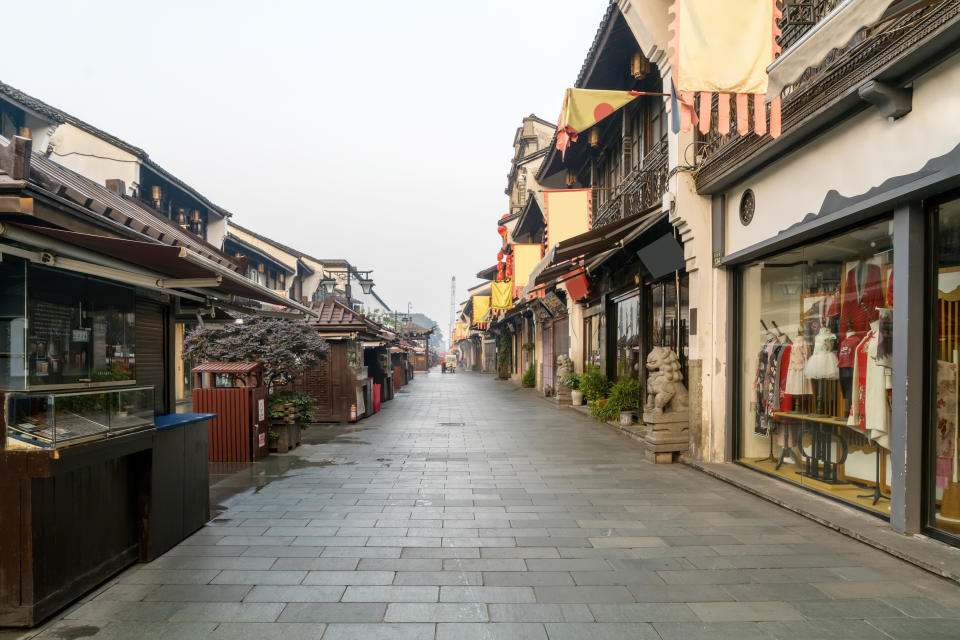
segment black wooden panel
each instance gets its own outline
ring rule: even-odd
[[[151,492],[149,500],[149,532],[147,536],[147,544],[141,559],[150,560],[157,557],[171,548],[183,538],[183,479],[184,463],[183,459],[184,427],[157,432],[153,452],[151,479]]]
[[[183,480],[183,537],[186,537],[202,527],[210,518],[209,479],[209,429],[207,420],[184,427]]]
[[[106,568],[114,566],[138,545],[138,485],[134,466],[142,461],[142,453],[103,461],[96,464],[47,478],[32,479],[31,511],[33,515],[32,530],[35,599],[38,604],[49,598],[49,608],[63,606],[102,579],[99,573]]]

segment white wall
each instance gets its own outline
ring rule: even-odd
[[[127,195],[133,195],[133,189],[139,182],[140,178],[138,157],[121,149],[70,124],[62,124],[56,128],[48,143],[54,148],[51,160],[105,187],[107,179],[119,179],[124,181],[127,189]]]
[[[808,213],[818,213],[828,190],[835,189],[843,196],[859,195],[890,178],[918,171],[930,159],[947,153],[960,143],[960,118],[949,116],[960,112],[960,57],[954,56],[914,82],[913,111],[895,122],[884,118],[875,108],[871,108],[826,133],[800,150],[791,154],[727,191],[726,253],[733,253],[772,236],[803,219]],[[744,227],[739,220],[739,206],[742,194],[748,188],[753,189],[756,200],[756,211],[751,225]]]

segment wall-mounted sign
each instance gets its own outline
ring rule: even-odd
[[[566,314],[566,304],[553,292],[549,292],[545,297],[541,299],[542,305],[555,317]]]
[[[258,401],[258,415],[261,422],[265,420],[265,400],[261,398]]]

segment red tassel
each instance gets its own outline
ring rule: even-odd
[[[754,130],[756,134],[760,136],[765,135],[767,128],[766,106],[763,94],[754,94]]]
[[[749,130],[749,95],[741,93],[736,96],[737,104],[737,127],[738,133],[742,136],[747,134]]]
[[[779,96],[770,103],[770,134],[772,138],[778,138],[781,134],[781,99]]]
[[[718,130],[721,135],[727,135],[730,131],[730,94],[726,93],[718,93]]]
[[[711,117],[710,119],[712,93],[707,92],[700,92],[699,97],[699,129],[702,134],[709,134]]]

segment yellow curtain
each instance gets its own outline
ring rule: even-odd
[[[506,310],[512,308],[512,281],[497,281],[492,282],[491,299],[491,303],[494,310]]]
[[[483,322],[486,315],[490,308],[491,300],[491,296],[473,296],[473,323],[476,324]]]
[[[573,189],[569,190],[543,191],[546,205],[546,230],[548,250],[558,243],[577,235],[590,231],[591,195],[591,189]]]
[[[542,258],[542,244],[513,244],[514,266],[514,278],[517,290],[521,290],[528,284],[530,275]]]

